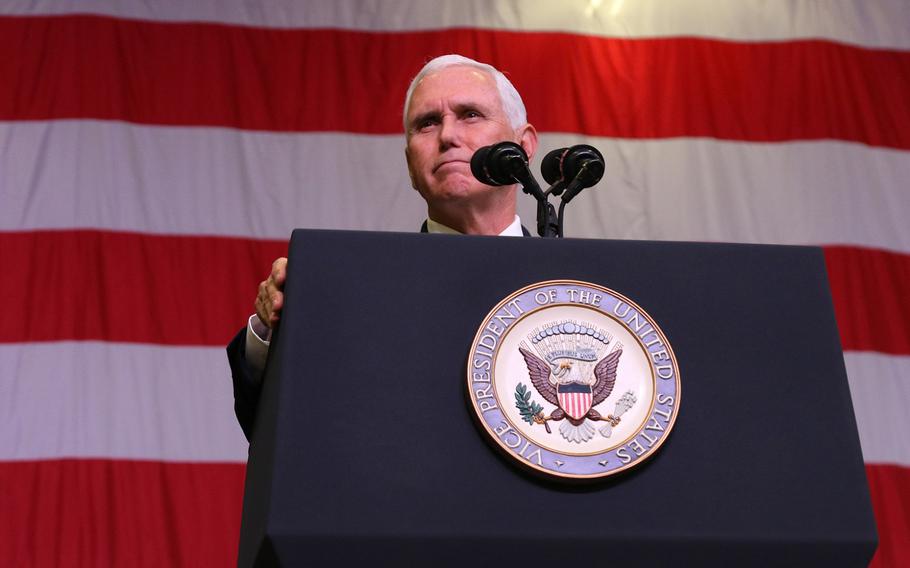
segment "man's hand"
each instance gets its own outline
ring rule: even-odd
[[[259,319],[263,324],[271,328],[279,321],[281,310],[283,306],[283,289],[286,277],[287,258],[282,257],[274,260],[271,273],[268,278],[260,283],[255,303],[256,312]]]

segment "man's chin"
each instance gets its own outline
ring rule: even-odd
[[[482,184],[471,175],[451,174],[444,177],[444,179],[433,184],[426,190],[420,193],[428,200],[447,201],[470,200],[476,198],[481,198],[489,195],[491,191],[496,191],[498,188]]]
[[[469,202],[473,200],[479,200],[487,198],[495,188],[483,185],[468,186],[456,185],[437,188],[430,193],[427,197],[437,202],[445,202],[449,203],[464,202]]]

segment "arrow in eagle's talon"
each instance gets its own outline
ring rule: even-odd
[[[548,434],[552,433],[547,421],[552,418],[548,416],[543,416],[540,412],[534,416],[535,423],[542,424],[545,428]]]

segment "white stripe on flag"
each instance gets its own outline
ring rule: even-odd
[[[0,412],[4,422],[0,431],[0,460],[25,460],[67,457],[141,459],[168,461],[218,462],[246,462],[247,444],[234,415],[230,372],[224,348],[174,347],[93,342],[56,342],[50,343],[0,344]]]
[[[910,398],[910,356],[890,356],[873,353],[847,352],[844,356],[865,463],[895,464],[910,467],[910,414],[907,409],[907,402]]]
[[[286,28],[328,28],[388,31],[430,30],[457,27],[569,33],[622,38],[634,38],[696,36],[749,41],[803,39],[825,39],[874,47],[910,48],[907,24],[910,19],[910,4],[902,0],[879,0],[872,2],[848,0],[740,0],[731,3],[712,0],[562,0],[526,0],[511,3],[491,2],[487,0],[391,0],[365,5],[362,0],[333,0],[271,3],[266,7],[244,0],[159,0],[152,2],[132,0],[7,0],[0,9],[0,15],[66,15],[89,14],[167,22],[209,22],[247,26]]]
[[[284,239],[294,227],[413,231],[425,217],[425,205],[410,187],[403,156],[404,136],[297,133],[266,133],[214,128],[158,127],[89,120],[0,123],[0,230],[91,228],[173,234],[218,235]],[[910,179],[910,152],[835,141],[766,144],[697,139],[625,140],[544,133],[534,169],[548,150],[585,141],[603,150],[608,172],[600,185],[581,194],[567,212],[567,235],[580,237],[808,244],[849,244],[910,253],[910,233],[906,229],[906,190],[897,180]],[[527,225],[534,222],[534,200],[520,194],[518,211]]]
[[[0,366],[8,371],[0,375],[0,414],[6,418],[0,433],[0,460],[46,459],[64,457],[102,457],[170,461],[245,462],[247,445],[233,415],[230,374],[223,348],[170,347],[92,342],[58,342],[0,345]],[[902,403],[910,398],[910,357],[850,352],[844,355],[866,463],[889,463],[910,467],[910,443],[905,433],[910,431],[910,417]],[[579,399],[572,397],[572,404],[578,414]]]

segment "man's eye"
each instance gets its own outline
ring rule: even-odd
[[[438,120],[431,118],[421,120],[417,124],[417,130],[425,130],[434,126],[438,123]]]
[[[482,114],[478,111],[472,110],[464,113],[464,118],[468,119],[482,118]]]

